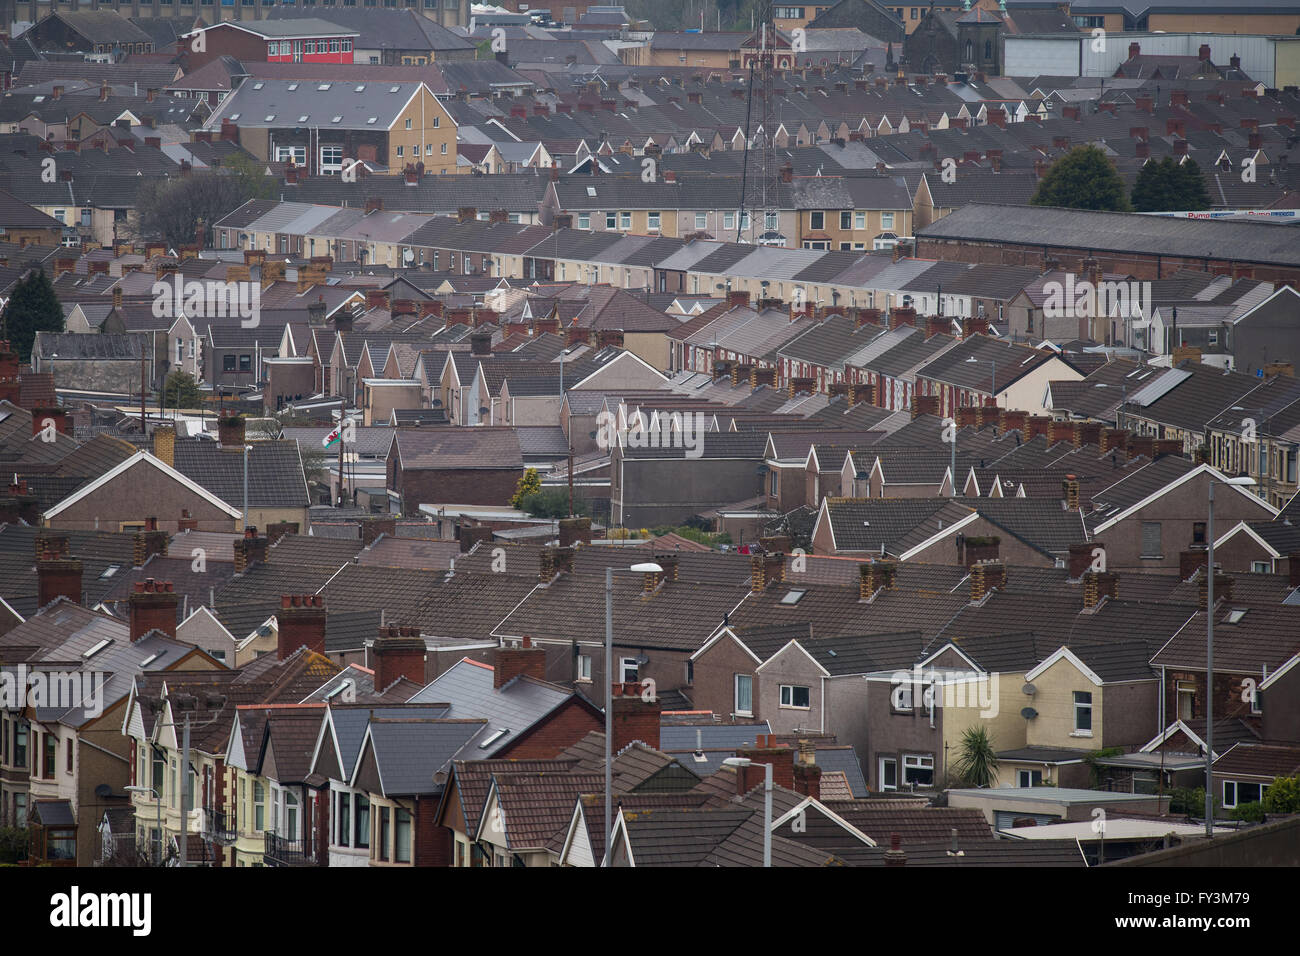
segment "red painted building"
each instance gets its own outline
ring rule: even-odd
[[[221,56],[231,56],[237,59],[284,63],[353,64],[354,46],[358,33],[317,18],[298,18],[285,20],[228,21],[195,30],[181,38],[179,42],[184,53],[186,73],[191,72]]]

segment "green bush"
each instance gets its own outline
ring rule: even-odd
[[[1252,802],[1233,808],[1229,813],[1229,819],[1254,823],[1263,823],[1266,819],[1265,809],[1260,802]]]
[[[29,840],[29,832],[26,828],[8,827],[0,827],[0,864],[13,864],[26,860]]]

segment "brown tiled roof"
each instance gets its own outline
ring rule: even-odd
[[[1238,743],[1216,759],[1213,766],[1214,773],[1229,776],[1252,776],[1272,778],[1290,776],[1300,773],[1300,746],[1288,746]]]

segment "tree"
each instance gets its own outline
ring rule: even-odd
[[[1187,158],[1178,168],[1180,188],[1180,210],[1202,210],[1209,209],[1212,203],[1201,169],[1194,160]]]
[[[534,517],[543,518],[563,518],[569,516],[569,501],[567,489],[559,487],[540,489],[523,497],[517,507]],[[574,499],[574,516],[586,515],[586,503],[579,499]]]
[[[194,243],[196,236],[196,224],[201,221],[204,226],[206,244],[212,224],[252,198],[261,182],[253,176],[207,170],[194,172],[176,179],[147,179],[141,186],[136,203],[137,221],[136,230],[141,238],[159,239],[174,247]]]
[[[1124,182],[1109,159],[1099,148],[1089,145],[1072,149],[1048,170],[1031,200],[1032,205],[1106,211],[1131,211]]]
[[[974,725],[964,730],[958,748],[958,754],[954,764],[954,771],[965,785],[977,787],[989,787],[994,783],[999,762],[987,729],[982,725]]]
[[[1149,162],[1143,166],[1138,175],[1132,194],[1132,206],[1137,212],[1156,212],[1206,209],[1212,204],[1200,170],[1195,162],[1189,159],[1180,164],[1171,157],[1166,157],[1159,162]]]
[[[0,324],[3,328],[3,335],[18,353],[22,362],[29,362],[36,333],[42,331],[61,333],[66,329],[62,308],[49,278],[41,267],[18,281],[0,316]]]
[[[165,382],[165,404],[170,408],[197,408],[201,403],[200,390],[197,382],[192,375],[181,370],[177,370],[168,375]]]
[[[539,493],[541,489],[541,482],[537,470],[533,468],[528,468],[518,481],[515,493],[510,500],[511,507],[522,510],[524,500],[530,496]]]
[[[1262,802],[1265,812],[1280,814],[1287,813],[1300,813],[1300,776],[1277,778],[1264,794]]]

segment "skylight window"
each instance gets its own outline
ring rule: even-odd
[[[341,115],[335,115],[330,122],[335,123],[339,123],[343,120]]]
[[[256,82],[253,86],[253,90],[261,90],[264,86],[264,82]]]
[[[332,84],[327,82],[321,84],[317,86],[318,91],[327,91],[330,89]]]
[[[309,117],[309,114],[304,114],[298,118],[299,124],[306,123]]]
[[[89,659],[112,643],[112,639],[102,639],[93,646],[82,654],[83,659]]]
[[[159,654],[153,654],[145,659],[140,663],[140,667],[143,668],[147,666],[158,658]]]
[[[296,91],[299,84],[295,83],[290,83],[287,88],[288,91]]]
[[[367,118],[367,125],[373,125],[377,123],[377,117],[371,117]]]
[[[1248,609],[1232,609],[1227,616],[1226,623],[1231,624],[1237,624],[1243,619],[1246,614]]]
[[[275,118],[275,114],[269,114],[264,118],[264,122],[271,123]]]
[[[499,728],[487,737],[479,746],[480,749],[485,749],[489,747],[504,736],[510,732],[505,728]]]
[[[365,91],[365,85],[361,84],[356,86],[354,92],[360,93]]]
[[[588,197],[596,197],[596,191],[595,187],[591,186],[586,187]]]
[[[230,116],[230,121],[237,121],[240,117],[241,113],[235,113]]]
[[[806,591],[801,589],[793,589],[781,598],[780,603],[784,605],[793,605],[798,603],[805,595]]]
[[[104,580],[112,577],[119,570],[120,566],[118,565],[110,565],[99,576],[100,580]]]
[[[400,92],[400,86],[395,85],[389,88],[389,94],[395,94]]]

